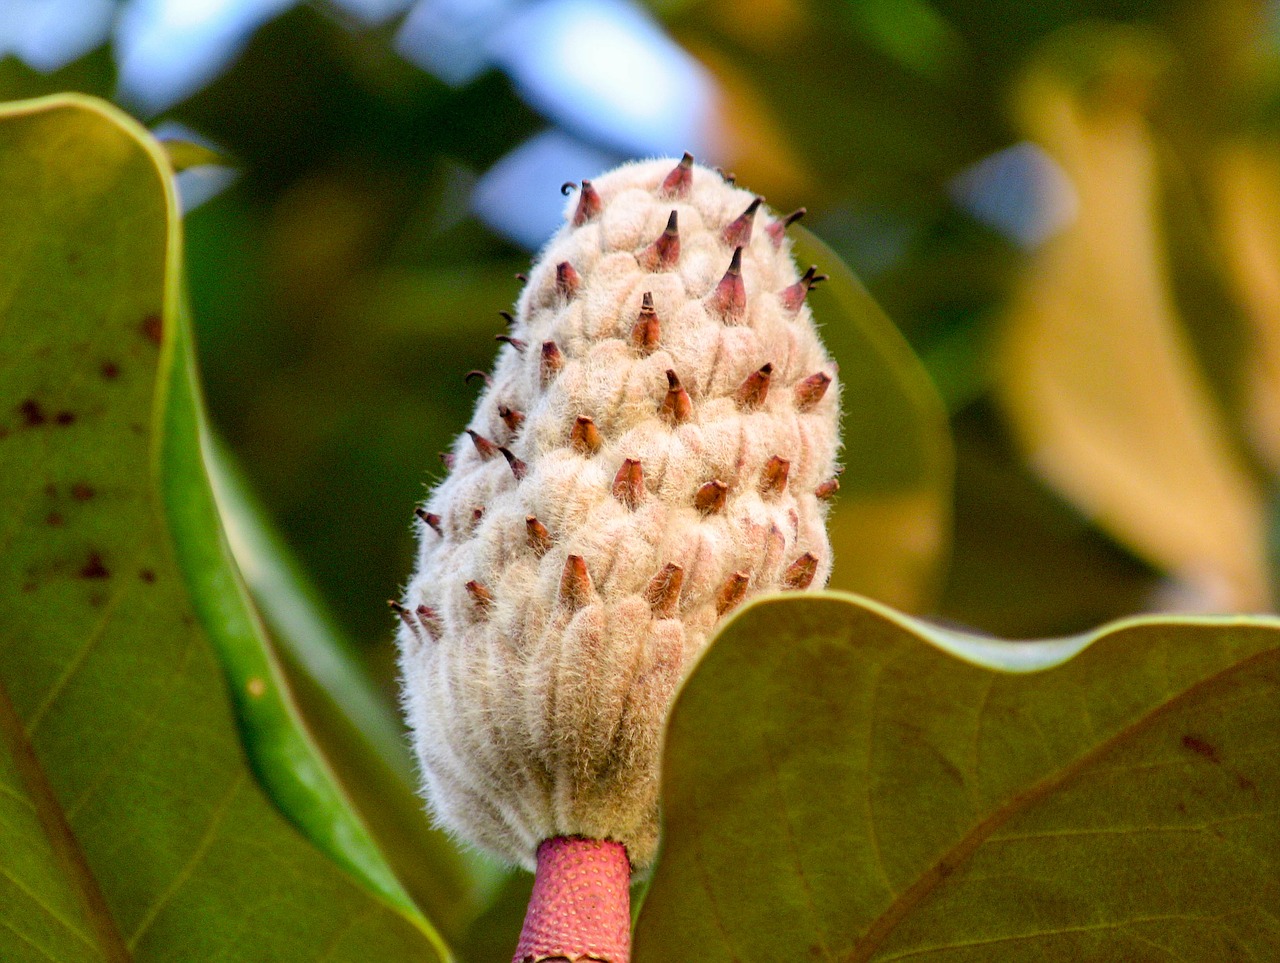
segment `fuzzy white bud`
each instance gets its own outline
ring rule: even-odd
[[[417,570],[407,590],[400,640],[403,692],[432,810],[443,825],[494,854],[532,869],[540,841],[569,834],[621,842],[637,869],[653,860],[658,830],[658,776],[663,725],[676,688],[723,619],[744,600],[760,592],[825,585],[832,561],[824,524],[839,442],[836,370],[819,341],[781,225],[750,195],[707,168],[661,160],[626,165],[581,188],[566,207],[566,224],[540,254],[517,306],[513,327],[468,428],[454,448],[452,469],[425,506]]]

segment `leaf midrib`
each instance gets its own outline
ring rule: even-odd
[[[1012,798],[979,823],[929,867],[878,916],[850,952],[841,957],[840,963],[868,963],[897,927],[915,907],[959,869],[996,830],[1075,777],[1090,764],[1124,739],[1141,731],[1206,686],[1243,671],[1257,661],[1276,656],[1278,649],[1268,648],[1199,680],[1132,721],[1052,776],[1046,777]]]
[[[104,896],[37,756],[27,736],[3,680],[0,678],[0,733],[13,758],[15,767],[50,844],[68,869],[73,886],[82,904],[86,918],[92,926],[103,959],[112,963],[130,963],[131,957],[117,928]]]

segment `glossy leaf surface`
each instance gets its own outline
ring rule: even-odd
[[[636,963],[696,956],[705,963],[816,959],[852,961],[1212,960],[1268,958],[1280,941],[1280,622],[1273,619],[1146,619],[1115,623],[1090,635],[1036,643],[1010,643],[937,629],[851,595],[762,599],[727,624],[679,696],[669,729],[664,777],[665,841],[637,932]]]
[[[200,460],[198,408],[177,292],[179,229],[165,157],[143,129],[110,107],[85,98],[63,97],[7,106],[0,118],[0,292],[0,504],[5,505],[0,599],[0,730],[3,734],[5,882],[0,889],[0,956],[6,959],[211,959],[223,955],[269,959],[438,959],[447,954],[428,923],[417,914],[340,795],[297,720],[225,552]],[[370,887],[364,891],[278,813],[255,778],[255,768],[296,823]],[[250,765],[238,738],[228,682],[255,751]],[[202,524],[202,540],[185,539]]]

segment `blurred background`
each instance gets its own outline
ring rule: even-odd
[[[1263,611],[1275,608],[1280,394],[1280,5],[1260,0],[118,0],[0,0],[0,101],[72,89],[112,99],[164,137],[205,145],[225,161],[175,146],[185,216],[189,296],[221,467],[217,478],[231,542],[325,750],[414,896],[470,962],[506,958],[530,883],[458,854],[424,827],[395,702],[392,626],[385,604],[409,576],[419,504],[476,397],[463,373],[489,367],[522,270],[561,221],[561,183],[592,176],[629,158],[689,152],[729,171],[781,213],[806,205],[805,224],[830,250],[794,231],[798,254],[834,277],[810,299],[842,372],[847,465],[831,526],[837,561],[832,584],[971,629],[1015,637],[1058,635],[1140,611]],[[337,701],[356,729],[338,732],[325,700]],[[838,263],[842,257],[888,314],[883,317]]]
[[[411,515],[474,401],[462,373],[491,365],[500,318],[519,292],[515,276],[560,222],[561,182],[590,177],[628,158],[691,151],[704,163],[725,167],[778,211],[807,206],[805,225],[847,261],[910,343],[943,400],[954,443],[937,444],[931,503],[898,508],[890,536],[914,561],[876,581],[838,563],[835,583],[975,629],[1016,636],[1058,634],[1141,610],[1234,611],[1271,609],[1275,478],[1280,466],[1280,6],[1259,0],[128,0],[0,0],[0,100],[73,88],[113,99],[161,134],[208,144],[229,162],[182,172],[191,302],[213,425],[257,500],[387,692],[394,688],[387,599],[408,576],[415,538]],[[856,561],[862,536],[836,538]]]

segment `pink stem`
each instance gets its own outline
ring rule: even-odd
[[[538,963],[545,960],[598,961],[605,963],[630,963],[630,908],[629,899],[630,865],[624,846],[615,842],[563,835],[542,841],[538,849],[535,882],[513,963]]]

